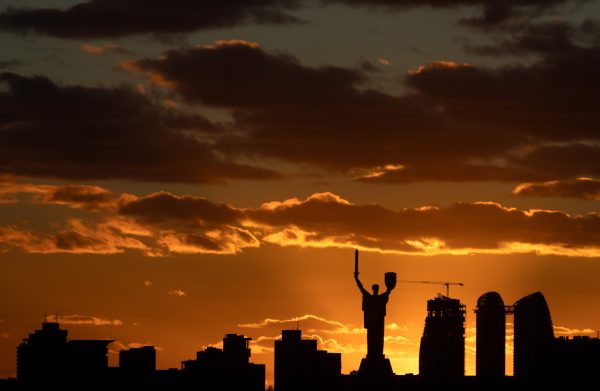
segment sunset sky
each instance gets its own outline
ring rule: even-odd
[[[356,369],[366,350],[366,332],[362,328],[361,296],[353,280],[353,248],[361,249],[361,278],[365,286],[382,282],[385,271],[395,271],[399,279],[464,282],[449,293],[467,305],[466,372],[474,375],[475,302],[481,294],[497,290],[507,305],[534,291],[545,293],[557,335],[595,335],[600,326],[600,127],[600,1],[590,0],[87,0],[0,0],[0,373],[0,377],[15,376],[16,345],[43,322],[44,313],[56,314],[73,339],[112,338],[110,362],[116,366],[118,349],[145,344],[158,346],[158,368],[176,367],[206,346],[218,344],[225,333],[237,332],[252,337],[252,362],[267,363],[267,379],[272,382],[273,340],[298,321],[305,335],[320,339],[320,348],[342,353],[343,373]],[[388,303],[385,352],[397,374],[418,373],[418,351],[428,300],[444,290],[442,285],[398,284]],[[512,331],[508,325],[507,372],[512,373]]]

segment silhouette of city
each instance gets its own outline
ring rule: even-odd
[[[375,284],[372,293],[364,288],[358,276],[358,252],[356,252],[354,278],[362,295],[368,351],[359,368],[349,374],[342,374],[342,354],[318,349],[317,340],[303,338],[301,329],[282,330],[281,338],[274,341],[274,390],[279,391],[324,390],[342,391],[369,390],[436,390],[442,388],[469,390],[538,389],[544,388],[591,389],[597,388],[600,369],[600,339],[586,336],[555,337],[549,308],[542,292],[536,292],[520,299],[511,306],[506,306],[500,294],[488,291],[479,297],[476,308],[476,376],[465,376],[465,330],[466,306],[458,299],[449,297],[449,286],[462,283],[441,282],[447,287],[446,295],[439,294],[426,302],[427,310],[419,353],[419,375],[396,375],[383,351],[384,321],[388,299],[397,282],[395,273],[389,272],[385,275],[386,292],[379,294]],[[33,390],[56,387],[61,389],[228,390],[265,391],[265,365],[251,362],[250,338],[235,334],[225,334],[222,348],[208,347],[197,353],[196,358],[182,361],[179,369],[156,370],[157,349],[152,345],[120,350],[118,367],[110,367],[108,361],[108,347],[112,340],[68,340],[68,330],[61,329],[59,322],[44,320],[41,328],[28,335],[17,348],[17,378],[1,380],[0,388],[12,390]],[[514,316],[514,376],[505,376],[505,354],[507,316]]]

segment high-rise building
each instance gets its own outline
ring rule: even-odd
[[[335,389],[341,378],[341,353],[330,353],[324,350],[317,350],[317,339],[302,339],[301,330],[282,330],[282,340],[275,341],[275,391],[323,390]]]
[[[487,292],[478,299],[476,311],[476,374],[478,377],[493,378],[500,378],[505,376],[505,365],[506,313],[504,303],[499,293],[495,292]]]
[[[536,292],[517,301],[514,305],[514,377],[536,380],[546,377],[551,369],[554,338],[553,328],[549,309],[542,292]]]
[[[67,340],[67,330],[61,330],[58,322],[44,322],[41,329],[29,335],[17,348],[17,378],[21,384],[65,385],[81,383],[82,379],[88,382],[92,382],[97,379],[105,379],[108,368],[108,345],[113,341],[107,340]]]
[[[44,322],[41,329],[37,330],[22,341],[22,342],[17,348],[17,377],[19,381],[28,383],[36,380],[48,382],[58,379],[63,375],[64,367],[64,361],[56,358],[63,356],[67,340],[67,330],[60,330],[59,323],[53,322]]]
[[[419,375],[428,378],[434,378],[440,381],[457,378],[464,376],[465,312],[465,305],[461,304],[459,300],[440,295],[427,302],[427,315],[423,335],[421,339],[419,358]]]

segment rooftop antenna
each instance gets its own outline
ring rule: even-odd
[[[48,318],[47,316],[47,312],[44,312],[44,323],[47,323]]]
[[[297,321],[296,324],[296,330],[300,330],[299,323],[301,322]]]

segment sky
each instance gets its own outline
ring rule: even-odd
[[[267,381],[272,382],[273,342],[283,330],[300,326],[305,336],[319,339],[319,348],[341,353],[344,374],[356,369],[366,351],[366,333],[362,326],[361,297],[352,277],[355,247],[361,251],[360,276],[365,286],[383,282],[384,272],[395,271],[401,280],[463,282],[449,291],[466,305],[466,374],[475,374],[475,306],[479,295],[497,290],[508,306],[531,292],[542,291],[550,307],[556,335],[595,335],[600,328],[598,277],[600,273],[600,137],[597,108],[600,104],[600,2],[592,0],[239,0],[198,2],[181,0],[0,0],[0,309],[0,377],[15,376],[15,347],[48,316],[61,322],[73,338],[111,338],[110,363],[117,366],[118,349],[149,344],[158,346],[158,368],[175,368],[207,346],[217,346],[226,332],[252,336],[252,362],[267,363]],[[397,284],[387,309],[385,352],[397,374],[418,373],[418,349],[426,312],[426,301],[445,291],[441,284]],[[507,374],[512,374],[512,322],[507,320]]]

